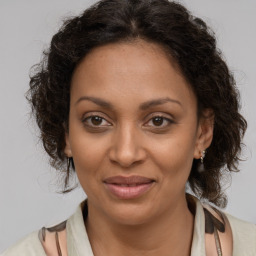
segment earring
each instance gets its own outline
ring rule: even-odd
[[[200,156],[201,162],[200,164],[199,162],[198,171],[200,173],[201,173],[205,171],[204,166],[204,160],[206,152],[204,149],[201,153],[201,158]]]
[[[201,153],[201,163],[203,164],[204,159],[205,157],[206,151],[204,149]]]
[[[75,173],[74,161],[73,163],[73,157],[66,157],[67,163],[66,175],[64,183],[64,188],[62,192],[64,195],[64,193],[68,193],[78,187],[79,184],[77,183],[72,187],[70,187],[69,181],[70,177],[72,178],[71,170],[72,172],[72,169]]]
[[[71,159],[73,158],[70,157],[65,158],[67,159],[67,167],[65,181],[64,185],[64,189],[66,189],[68,186],[69,181],[70,171]]]

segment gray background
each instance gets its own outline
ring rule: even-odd
[[[24,96],[28,86],[29,79],[28,75],[30,67],[34,64],[39,62],[42,50],[48,46],[51,37],[61,24],[61,19],[67,16],[76,15],[95,1],[69,0],[0,0],[0,74],[1,78],[0,105],[0,170],[1,174],[0,185],[0,251],[1,251],[29,233],[45,225],[55,224],[72,214],[78,204],[85,196],[81,188],[65,196],[55,193],[61,189],[59,185],[60,180],[49,166],[47,157],[38,141],[35,124],[29,118],[29,108]],[[229,203],[226,211],[240,218],[256,223],[256,188],[255,184],[256,176],[256,122],[255,113],[256,79],[255,58],[256,32],[255,28],[256,22],[256,2],[252,0],[184,0],[185,5],[196,15],[202,18],[215,30],[219,47],[222,49],[227,62],[235,74],[238,86],[241,92],[242,112],[248,121],[249,126],[244,140],[246,147],[242,155],[248,160],[240,164],[241,172],[232,176],[232,186],[227,185],[226,189],[229,199]]]

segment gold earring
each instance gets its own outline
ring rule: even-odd
[[[204,149],[201,153],[201,163],[202,165],[205,157],[206,151]]]
[[[201,153],[201,158],[200,156],[201,162],[200,164],[199,162],[198,171],[200,173],[201,173],[205,171],[204,164],[204,160],[206,152],[204,149]]]

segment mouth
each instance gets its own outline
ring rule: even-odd
[[[120,199],[131,199],[136,198],[141,196],[151,189],[151,188],[155,182],[155,180],[146,177],[138,176],[131,176],[127,177],[121,176],[114,176],[108,178],[104,180],[104,184],[106,188],[111,194]]]

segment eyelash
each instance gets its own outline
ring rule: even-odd
[[[152,116],[148,122],[147,123],[150,121],[151,121],[155,118],[162,118],[163,120],[163,122],[167,122],[168,124],[164,126],[160,125],[162,126],[154,126],[154,128],[161,129],[161,128],[165,128],[172,124],[173,122],[174,124],[174,121],[170,119],[159,114],[159,115]],[[82,121],[85,125],[91,128],[102,128],[101,125],[94,125],[86,123],[87,121],[88,120],[89,120],[94,117],[98,117],[102,120],[105,120],[107,123],[106,119],[99,115],[91,115],[89,116],[84,118]],[[105,126],[109,126],[111,125],[107,125]]]
[[[167,122],[167,124],[163,126],[162,125],[160,126],[154,126],[155,128],[159,128],[159,129],[168,127],[170,124],[174,123],[174,121],[161,115],[158,115],[151,117],[149,121],[147,123],[151,121],[153,121],[153,119],[157,118],[161,118],[163,119],[163,123],[166,122]]]
[[[89,120],[94,117],[98,117],[101,118],[101,119],[106,121],[105,118],[104,118],[99,115],[91,115],[87,117],[86,117],[82,120],[85,125],[93,128],[97,128],[100,126],[94,125],[90,125],[89,123],[89,125],[85,122],[88,120]],[[111,125],[106,125],[109,126]]]

